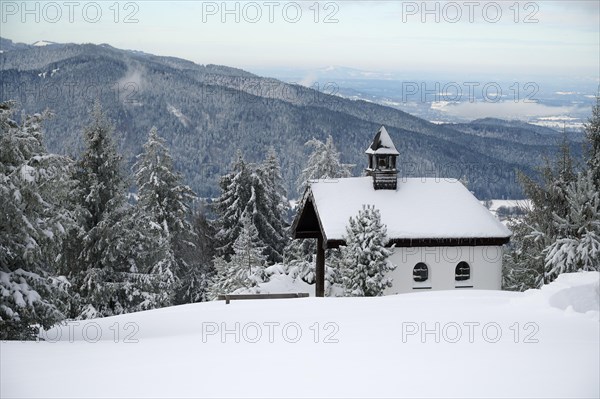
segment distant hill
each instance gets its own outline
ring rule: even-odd
[[[0,52],[6,52],[10,51],[27,49],[27,48],[31,47],[30,45],[22,43],[16,43],[11,40],[4,38],[0,37]]]
[[[57,114],[46,126],[47,144],[52,151],[75,154],[81,149],[81,130],[88,120],[88,111],[95,98],[99,98],[116,125],[118,143],[129,165],[139,152],[150,128],[155,125],[171,147],[176,165],[193,189],[201,196],[218,195],[218,176],[226,171],[236,149],[240,148],[251,162],[261,161],[268,146],[273,145],[279,154],[291,197],[295,196],[295,181],[306,160],[307,152],[303,144],[313,137],[324,139],[329,133],[333,136],[345,162],[356,164],[355,174],[360,174],[365,166],[364,151],[381,124],[386,126],[400,153],[399,164],[404,175],[419,176],[466,177],[470,188],[480,198],[519,198],[522,194],[514,175],[517,168],[531,175],[544,156],[555,151],[558,134],[542,133],[539,127],[506,125],[492,120],[464,125],[436,125],[398,110],[363,101],[355,101],[327,94],[327,86],[320,91],[255,75],[239,69],[209,64],[201,65],[182,59],[152,55],[138,51],[117,49],[108,45],[70,44],[23,47],[2,38],[1,47],[12,48],[0,54],[2,81],[1,100],[16,99],[30,113],[49,108]],[[574,143],[574,154],[580,154],[579,146]]]
[[[457,130],[463,133],[481,137],[494,138],[511,141],[521,144],[532,145],[546,145],[553,142],[557,143],[563,139],[563,133],[551,128],[547,127],[530,124],[517,120],[510,121],[494,118],[476,119],[469,123],[464,123],[444,124],[444,126]],[[568,140],[574,143],[582,142],[584,137],[581,133],[565,132],[566,136]]]

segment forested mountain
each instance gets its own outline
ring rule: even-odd
[[[152,126],[156,126],[172,150],[175,167],[182,172],[187,183],[202,197],[216,197],[219,193],[218,176],[225,174],[236,149],[241,149],[249,162],[257,162],[263,159],[269,146],[273,146],[280,157],[283,177],[290,197],[296,196],[295,182],[305,163],[307,152],[304,143],[314,137],[323,141],[331,134],[346,163],[355,164],[354,175],[362,173],[366,160],[363,153],[381,124],[386,126],[400,153],[399,164],[403,175],[418,176],[466,177],[470,188],[480,198],[520,197],[522,193],[514,174],[517,168],[530,175],[544,154],[553,154],[561,134],[520,126],[505,126],[497,123],[459,125],[436,125],[398,110],[363,101],[355,101],[328,94],[328,85],[316,90],[257,76],[239,69],[213,65],[199,65],[189,61],[100,45],[53,44],[41,47],[17,45],[3,38],[1,45],[0,63],[2,78],[0,100],[16,99],[29,114],[49,108],[56,116],[46,123],[46,142],[50,151],[69,154],[79,154],[82,145],[81,132],[96,97],[117,126],[115,137],[128,165],[132,164]],[[580,155],[579,144],[575,141],[573,154]]]
[[[494,118],[475,119],[469,123],[463,123],[445,124],[444,126],[469,134],[477,136],[498,138],[511,141],[522,144],[546,145],[557,137],[557,131],[551,128],[531,124],[515,120],[510,121]],[[580,132],[576,133],[568,131],[564,133],[570,141],[577,142],[582,142],[584,137]],[[560,137],[562,140],[562,133]]]

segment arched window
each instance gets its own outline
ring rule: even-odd
[[[455,269],[455,280],[458,281],[462,281],[470,279],[470,266],[467,262],[463,261],[459,262]]]
[[[427,280],[428,278],[428,266],[424,263],[420,262],[414,267],[413,272],[413,278],[415,282],[423,282]]]

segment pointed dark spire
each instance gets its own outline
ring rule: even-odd
[[[378,154],[399,155],[399,154],[385,127],[381,125],[381,127],[375,136],[372,143],[366,151],[365,153],[370,154]]]
[[[367,175],[372,176],[373,180],[374,189],[391,189],[395,190],[397,187],[397,178],[396,159],[399,154],[386,129],[383,125],[376,134],[370,146],[365,152],[368,156],[369,164],[366,170]]]

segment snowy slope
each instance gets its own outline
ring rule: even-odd
[[[33,43],[32,46],[33,46],[41,47],[55,44],[57,43],[49,41],[41,40]]]
[[[346,397],[598,397],[600,393],[598,285],[599,274],[595,272],[561,276],[558,281],[543,289],[519,293],[492,291],[442,291],[373,298],[314,298],[283,300],[266,300],[202,303],[89,321],[48,332],[46,337],[55,339],[60,331],[61,342],[1,342],[0,397],[11,397]],[[436,330],[440,333],[420,334],[423,329]],[[87,343],[81,332],[86,331]],[[236,325],[239,332],[236,343]]]
[[[498,209],[502,207],[511,208],[519,208],[530,209],[532,205],[532,201],[528,199],[522,200],[507,200],[495,199],[490,201],[491,202],[489,210],[494,213],[498,211]]]

